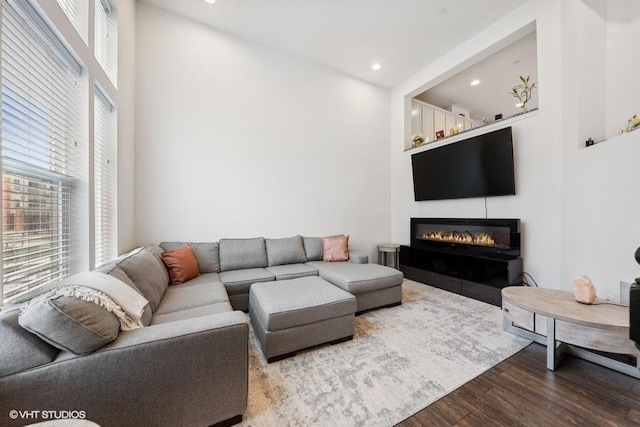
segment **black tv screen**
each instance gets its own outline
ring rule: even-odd
[[[412,155],[412,162],[415,200],[420,201],[509,195],[515,195],[514,163],[511,126],[509,127]]]

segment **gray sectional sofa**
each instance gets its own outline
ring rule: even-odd
[[[210,243],[189,243],[198,262],[201,275],[179,285],[169,287],[169,277],[161,256],[162,252],[182,247],[186,242],[167,242],[138,249],[117,259],[98,270],[125,283],[149,301],[141,320],[145,327],[117,333],[115,339],[109,338],[100,329],[104,324],[89,325],[94,338],[112,340],[99,349],[75,354],[70,351],[61,351],[54,338],[30,332],[20,324],[20,310],[7,308],[0,312],[0,425],[25,425],[24,419],[11,420],[7,415],[10,410],[84,411],[86,418],[104,426],[201,426],[239,422],[247,406],[249,325],[247,315],[251,285],[255,283],[285,281],[307,277],[319,277],[356,297],[351,313],[401,303],[402,272],[366,262],[367,258],[352,253],[350,262],[326,263],[322,261],[322,239],[296,236],[288,239],[226,239]],[[86,314],[90,312],[91,303],[68,300],[64,297],[48,302],[48,310],[67,319],[75,316],[81,327],[87,329]],[[44,420],[40,417],[28,421]]]

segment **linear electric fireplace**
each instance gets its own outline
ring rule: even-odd
[[[471,250],[499,252],[507,251],[511,253],[520,251],[520,219],[469,219],[447,218],[411,218],[411,246],[417,248],[458,247],[466,247]]]
[[[411,218],[411,246],[400,246],[400,267],[406,278],[437,287],[496,305],[501,305],[501,288],[522,284],[521,236],[519,219],[471,219],[449,218]]]

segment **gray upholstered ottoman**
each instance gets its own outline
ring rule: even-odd
[[[336,286],[356,296],[358,313],[375,308],[391,306],[401,304],[402,294],[403,273],[395,269],[375,264],[360,264],[349,262],[326,262],[319,261],[305,263],[319,270],[319,276]]]
[[[268,362],[291,356],[298,350],[330,342],[334,343],[351,339],[354,333],[354,317],[356,309],[356,300],[354,296],[316,276],[293,279],[270,282],[256,283],[251,286],[249,298],[249,310],[251,322],[264,354]]]

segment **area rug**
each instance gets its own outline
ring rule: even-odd
[[[356,317],[356,332],[353,340],[335,345],[325,345],[300,352],[294,356],[268,365],[251,330],[248,408],[242,426],[392,426],[457,388],[528,345],[529,341],[502,331],[502,314],[500,308],[405,279],[403,286],[403,302],[401,306],[374,310]]]

